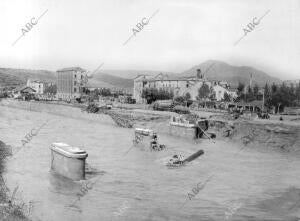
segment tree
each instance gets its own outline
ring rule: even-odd
[[[259,88],[258,84],[255,84],[253,88],[253,94],[255,98],[256,100],[259,94]]]
[[[57,93],[57,86],[54,84],[49,84],[51,85],[47,84],[45,86],[44,93],[47,94],[53,94],[53,95]]]
[[[104,96],[111,96],[112,94],[110,89],[108,88],[101,88],[99,91],[99,95]]]
[[[245,98],[246,102],[250,102],[254,100],[255,100],[255,98],[252,88],[249,86],[247,90],[247,92],[245,96],[246,100]]]
[[[299,83],[298,83],[296,88],[295,91],[295,95],[297,103],[297,105],[300,105],[300,80]]]
[[[276,86],[274,82],[271,87],[271,93],[274,94],[277,92],[277,84]]]
[[[145,98],[146,99],[148,104],[151,104],[153,102],[157,99],[158,90],[155,88],[144,88],[142,92],[142,98]]]
[[[245,85],[243,83],[239,82],[237,89],[237,95],[240,96],[244,93]]]
[[[206,105],[206,99],[209,98],[210,92],[211,92],[209,86],[207,84],[203,83],[201,87],[198,89],[198,93],[197,100],[201,100],[204,99],[205,103],[205,107]]]
[[[146,99],[148,104],[149,104],[157,100],[166,100],[173,99],[174,93],[171,91],[160,89],[159,90],[155,88],[144,88],[142,92],[142,98],[144,98]]]
[[[197,98],[198,100],[207,99],[209,97],[210,93],[210,89],[208,85],[204,83],[202,85],[198,90],[198,94]]]
[[[268,84],[266,82],[264,89],[264,105],[269,109],[270,109],[272,105],[271,102],[271,92]]]
[[[229,94],[226,92],[224,92],[223,101],[228,102],[232,101],[231,100],[231,98],[230,94]]]
[[[185,95],[185,100],[187,101],[191,99],[191,96],[189,92],[188,91]]]

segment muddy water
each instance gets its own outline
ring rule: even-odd
[[[31,129],[39,127],[47,120],[49,121],[30,142],[9,161],[6,175],[7,183],[11,189],[18,185],[21,191],[20,195],[26,203],[32,201],[31,217],[35,220],[63,221],[72,220],[129,220],[158,220],[179,220],[300,220],[300,157],[289,153],[280,153],[273,151],[261,151],[247,148],[242,150],[240,145],[229,140],[218,140],[214,143],[207,140],[203,140],[197,143],[172,137],[166,134],[159,134],[159,141],[167,146],[167,150],[159,152],[150,152],[146,149],[132,148],[133,129],[118,128],[107,116],[103,116],[103,123],[59,116],[4,107],[0,107],[0,140],[15,147],[20,146],[23,138]],[[93,172],[87,173],[87,180],[95,183],[84,195],[80,194],[81,182],[73,182],[58,176],[50,172],[50,143],[59,141],[84,148],[89,154],[87,161]],[[165,159],[175,153],[187,155],[203,148],[205,154],[187,166],[176,169],[169,169],[164,165]],[[190,200],[188,195],[197,184],[207,181],[206,185]]]

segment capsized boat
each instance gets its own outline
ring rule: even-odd
[[[175,155],[167,162],[167,166],[170,167],[178,167],[183,166],[188,163],[194,160],[200,156],[204,154],[204,151],[202,150],[200,150],[195,153],[191,155],[185,159],[180,155]]]

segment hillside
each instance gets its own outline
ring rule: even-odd
[[[250,79],[250,75],[252,74],[253,83],[257,83],[260,86],[264,86],[265,83],[273,83],[277,84],[282,83],[280,79],[270,76],[264,72],[251,67],[243,66],[232,66],[226,63],[218,61],[210,60],[198,65],[197,65],[179,74],[179,76],[191,76],[196,74],[196,69],[200,68],[203,74],[211,65],[211,68],[205,73],[205,77],[209,79],[217,79],[223,81],[227,81],[230,85],[235,86],[240,82],[248,84]]]
[[[162,71],[158,71],[144,70],[103,70],[103,71],[96,73],[98,74],[96,75],[105,73],[106,75],[110,75],[127,79],[133,79],[138,75],[142,74],[146,74],[149,75],[154,76],[162,72]],[[172,75],[175,73],[169,72],[163,72],[165,74]]]
[[[28,78],[33,79],[37,79],[43,81],[51,82],[55,82],[55,72],[53,72],[45,70],[38,70],[20,69],[4,68],[0,68],[0,85],[1,87],[6,86],[15,86],[22,85],[26,84],[26,82]]]
[[[93,85],[100,87],[109,87],[126,88],[133,88],[133,80],[131,79],[119,77],[113,75],[102,73],[98,73],[94,75],[93,76],[90,80],[90,84]],[[102,85],[104,86],[101,86]]]

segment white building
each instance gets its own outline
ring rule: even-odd
[[[196,100],[198,95],[198,90],[203,84],[207,84],[211,90],[215,93],[217,101],[222,100],[225,92],[230,93],[228,84],[226,82],[222,82],[213,80],[209,80],[205,79],[201,72],[198,68],[196,77],[193,76],[189,77],[175,78],[161,73],[154,77],[151,77],[147,75],[141,75],[137,76],[134,80],[134,85],[133,96],[136,100],[138,104],[143,102],[142,93],[145,88],[154,88],[159,89],[166,90],[170,92],[172,91],[175,97],[178,96],[185,96],[188,92],[190,95],[192,100]],[[222,86],[219,84],[222,83]]]
[[[32,81],[29,79],[28,78],[26,86],[30,87],[36,91],[35,93],[38,94],[43,94],[44,92],[44,83],[40,81],[36,80]]]

